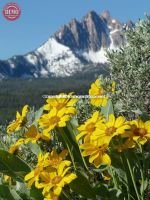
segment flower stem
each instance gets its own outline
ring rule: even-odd
[[[114,185],[117,190],[118,187],[117,180],[116,180],[112,167],[108,168],[110,169],[111,177],[112,175]]]
[[[128,159],[129,158],[126,158],[128,166],[130,173],[133,184],[137,197],[138,200],[142,200],[141,199],[139,195],[135,181],[133,172],[132,171],[130,163]]]

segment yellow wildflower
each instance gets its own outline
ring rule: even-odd
[[[38,162],[35,169],[33,170],[25,176],[24,180],[28,182],[28,187],[31,187],[34,182],[36,183],[37,181],[38,183],[39,177],[44,168],[45,167],[49,166],[47,164],[47,159],[49,154],[47,152],[45,155],[41,154],[39,154],[38,158]]]
[[[64,162],[65,165],[68,166],[72,163],[71,162],[67,160],[64,160],[67,155],[68,155],[68,151],[67,150],[63,150],[62,152],[58,154],[56,151],[57,150],[53,150],[49,155],[47,160],[49,165],[54,168],[57,168],[61,162]]]
[[[30,188],[35,181],[35,185],[39,180],[39,178],[42,172],[47,171],[49,171],[48,172],[52,170],[52,171],[56,170],[59,166],[60,165],[66,167],[70,166],[71,164],[71,162],[67,160],[64,160],[68,152],[66,151],[68,150],[63,150],[61,153],[57,154],[57,153],[54,149],[51,153],[41,154],[39,154],[38,159],[37,165],[36,166],[34,170],[33,170],[25,176],[25,181],[29,182],[28,183],[28,185]]]
[[[12,154],[16,152],[23,143],[24,145],[24,139],[22,138],[17,141],[16,142],[16,143],[11,146],[8,151],[8,152]]]
[[[4,175],[3,180],[4,178],[4,181],[10,184],[11,184],[12,180],[12,177],[7,175]]]
[[[52,138],[51,137],[50,133],[44,130],[43,133],[40,134],[40,138],[43,140],[48,141]]]
[[[55,128],[56,127],[64,127],[66,126],[66,122],[70,120],[70,116],[69,115],[65,115],[66,108],[65,110],[65,108],[60,110],[61,111],[57,111],[56,108],[54,108],[47,114],[43,114],[41,117],[38,121],[39,121],[40,128],[44,128],[44,130],[48,132]]]
[[[104,181],[109,181],[111,178],[111,176],[107,170],[106,170],[101,173],[101,174],[103,178]]]
[[[44,200],[59,200],[59,196],[54,195],[52,192],[50,192],[46,194],[45,193]]]
[[[47,140],[51,139],[50,138],[50,134],[46,132],[45,132],[42,134],[39,133],[35,125],[32,125],[24,135],[25,137],[25,142],[26,144],[30,142],[35,143],[40,139]]]
[[[61,163],[56,170],[53,170],[49,172],[45,171],[43,171],[40,175],[40,182],[36,182],[36,187],[39,188],[43,188],[43,196],[47,196],[48,192],[52,200],[54,195],[56,197],[60,196],[62,189],[65,185],[70,183],[77,177],[74,173],[68,172],[70,171],[70,167],[66,167],[63,163]]]
[[[144,122],[140,119],[136,120],[134,120],[130,122],[131,126],[131,136],[129,137],[132,137],[134,141],[139,143],[140,144],[144,145],[150,137],[150,120],[145,122]]]
[[[28,112],[28,105],[25,105],[22,110],[22,114],[20,114],[17,110],[16,116],[16,120],[14,121],[9,125],[8,124],[7,131],[8,133],[12,133],[12,132],[20,130],[20,128],[24,126],[26,123],[26,116]]]
[[[124,130],[130,129],[130,127],[126,122],[125,118],[121,116],[115,119],[115,117],[112,113],[111,115],[110,113],[109,118],[106,122],[102,123],[99,123],[97,131],[94,132],[91,136],[91,140],[97,140],[103,144],[103,143],[105,144],[109,144],[112,138],[117,135],[123,134],[126,131]]]
[[[93,83],[92,82],[91,87],[89,91],[89,95],[92,96],[98,96],[98,98],[91,98],[91,101],[90,99],[91,104],[98,107],[101,106],[106,106],[108,99],[108,97],[106,97],[106,93],[104,89],[103,89],[101,85],[101,81],[98,79]]]
[[[129,149],[134,148],[136,144],[135,143],[133,139],[131,138],[126,138],[125,142],[122,144],[116,146],[116,150],[117,148],[118,152],[121,152],[127,149]]]
[[[39,177],[43,168],[41,167],[37,167],[25,176],[24,180],[28,182],[28,184],[27,184],[29,188],[33,185],[34,181],[35,183],[38,182],[39,178]]]
[[[65,108],[65,114],[75,114],[76,112],[76,110],[74,106],[77,101],[77,99],[75,98],[68,98],[66,94],[62,93],[58,95],[58,98],[54,98],[50,99],[52,98],[47,99],[46,103],[47,102],[48,103],[44,106],[44,110],[50,111],[51,109],[56,108],[57,112],[58,111],[64,108]],[[72,95],[72,93],[70,93],[67,95],[71,97]],[[64,96],[66,96],[66,98],[61,98]]]
[[[37,129],[33,124],[24,135],[26,139],[25,138],[25,143],[29,143],[30,142],[35,143],[40,139],[40,135]]]
[[[93,142],[95,143],[90,144],[92,143],[87,143],[80,145],[80,147],[83,151],[82,154],[84,157],[89,156],[89,162],[94,164],[95,167],[98,168],[101,166],[99,165],[106,164],[104,165],[109,165],[111,164],[111,160],[107,152],[108,150],[108,145],[106,144],[98,144],[98,142]]]
[[[77,138],[78,141],[81,137],[84,137],[84,142],[85,142],[89,141],[91,134],[95,132],[93,131],[96,131],[97,125],[97,123],[104,121],[103,120],[99,112],[98,111],[94,112],[91,118],[87,120],[84,124],[78,127],[79,133],[76,138]]]

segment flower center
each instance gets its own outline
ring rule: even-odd
[[[107,151],[107,149],[106,145],[101,145],[103,146],[99,147],[99,152],[103,154]]]
[[[62,177],[61,176],[57,176],[52,179],[52,184],[58,184],[62,179]]]
[[[58,111],[59,110],[65,106],[67,104],[63,103],[59,103],[56,107]]]
[[[105,135],[111,136],[116,130],[116,128],[114,127],[110,127],[108,128],[107,128],[105,132],[107,134]]]
[[[61,159],[60,158],[56,159],[58,158],[54,159],[54,157],[51,161],[50,159],[50,165],[52,165],[54,167],[58,165],[61,161]]]
[[[93,132],[95,129],[95,124],[93,123],[91,123],[86,126],[86,130],[89,132]]]
[[[60,117],[55,116],[51,118],[50,121],[53,125],[54,124],[58,123],[60,119],[58,118]]]
[[[99,93],[98,91],[99,94],[97,95],[104,95],[104,90],[101,88],[99,88]]]
[[[146,135],[147,131],[143,128],[136,128],[134,131],[134,135],[143,137],[144,136]]]

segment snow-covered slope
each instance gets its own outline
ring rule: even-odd
[[[111,49],[115,49],[124,44],[125,40],[123,33],[123,29],[133,26],[132,22],[125,24],[121,23],[115,19],[110,16],[109,12],[105,12],[100,15],[91,10],[80,22],[74,19],[69,23],[65,25],[57,32],[52,36],[42,45],[34,51],[30,52],[25,55],[19,56],[15,56],[9,59],[4,61],[0,61],[0,77],[46,77],[55,76],[60,77],[70,76],[75,74],[81,71],[86,69],[88,65],[87,69],[92,71],[94,66],[107,63],[106,50]],[[91,68],[89,67],[91,64]]]
[[[79,59],[78,59],[70,48],[61,44],[57,42],[55,38],[50,38],[44,45],[37,49],[36,53],[39,54],[43,55],[44,58],[47,62],[45,66],[42,67],[45,68],[41,70],[41,75],[44,76],[50,74],[55,74],[55,76],[68,76],[82,69],[82,64]]]

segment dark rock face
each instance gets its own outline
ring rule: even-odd
[[[62,28],[61,30],[54,35],[57,41],[63,44],[68,46],[72,49],[77,50],[77,49],[82,50],[91,50],[96,51],[100,49],[102,47],[108,47],[110,43],[109,36],[109,31],[107,25],[107,24],[104,18],[99,16],[93,11],[91,11],[85,16],[81,22],[79,22],[75,19],[74,19],[67,25],[63,27]]]
[[[62,75],[67,69],[67,74],[72,74],[83,65],[84,69],[88,65],[95,65],[95,63],[89,59],[85,58],[82,53],[94,52],[98,52],[102,49],[115,48],[125,44],[124,30],[134,27],[133,21],[129,21],[126,23],[122,23],[117,20],[112,18],[109,11],[105,11],[100,15],[93,11],[90,11],[80,22],[74,19],[69,23],[65,25],[50,38],[54,39],[51,42],[47,41],[42,47],[40,51],[36,50],[25,55],[19,56],[15,56],[5,61],[0,61],[0,77],[27,77],[25,76],[34,77],[40,77],[44,73],[46,73],[46,76],[55,76],[61,70]],[[60,48],[57,53],[57,47]],[[51,48],[47,48],[50,44]],[[63,49],[62,52],[60,49]],[[54,47],[54,53],[53,51]]]
[[[86,50],[84,51],[92,50],[96,52],[97,51],[101,48],[107,48],[109,47],[111,42],[110,37],[110,33],[116,30],[112,35],[112,40],[114,40],[113,43],[116,47],[124,44],[125,42],[124,36],[122,30],[130,28],[132,28],[134,25],[132,21],[130,21],[125,24],[124,24],[120,22],[116,19],[112,19],[111,15],[110,15],[109,11],[105,11],[100,15],[93,11],[91,11],[84,17],[83,18],[80,22],[75,19],[74,19],[68,24],[62,27],[59,31],[54,34],[55,39],[62,44],[63,44],[70,47],[71,49],[76,50]]]
[[[83,23],[88,33],[88,47],[94,51],[98,51],[101,47],[108,47],[110,43],[108,33],[108,28],[103,18],[99,17],[96,13],[92,11],[93,12],[88,13],[86,17],[84,18]]]

